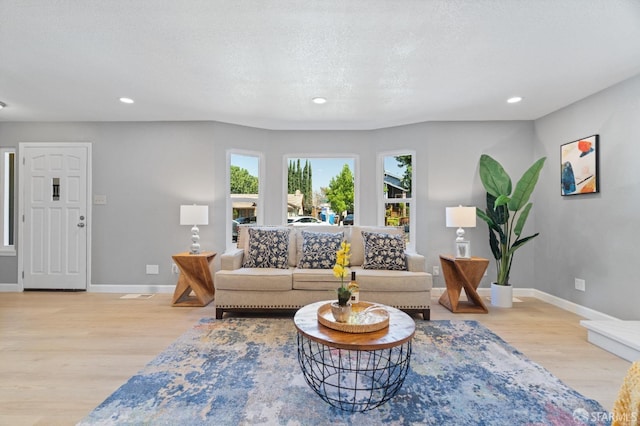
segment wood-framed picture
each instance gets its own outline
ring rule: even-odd
[[[600,191],[599,176],[599,135],[596,134],[561,145],[561,195],[564,196],[598,193]]]

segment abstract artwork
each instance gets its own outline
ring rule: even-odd
[[[561,195],[566,196],[593,193],[599,192],[599,177],[598,173],[599,153],[599,135],[593,135],[588,137],[565,144],[561,146]]]

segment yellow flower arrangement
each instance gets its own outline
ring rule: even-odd
[[[338,305],[345,306],[350,299],[351,295],[351,291],[345,286],[345,277],[349,277],[350,273],[349,267],[350,255],[350,244],[345,241],[342,241],[340,248],[336,253],[336,262],[333,268],[333,275],[341,279],[341,286],[337,289],[338,297]]]

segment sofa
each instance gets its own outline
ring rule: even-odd
[[[425,256],[405,250],[404,231],[401,227],[339,226],[324,225],[306,226],[274,226],[270,227],[241,225],[236,247],[223,253],[220,258],[220,268],[214,276],[216,318],[221,319],[226,311],[296,310],[310,303],[325,300],[337,300],[336,290],[340,285],[340,278],[335,277],[332,269],[335,262],[335,251],[343,240],[350,243],[351,252],[349,269],[356,272],[356,280],[360,288],[360,300],[392,306],[411,314],[421,314],[424,320],[430,319],[432,276],[426,272]]]

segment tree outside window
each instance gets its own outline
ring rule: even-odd
[[[355,159],[346,157],[288,157],[287,162],[287,219],[298,216],[311,216],[329,224],[338,224],[347,213],[353,213],[355,208],[355,180],[354,175]]]
[[[239,229],[239,225],[257,223],[259,215],[259,206],[261,206],[260,188],[259,171],[261,158],[259,154],[231,153],[229,157],[229,200],[228,205],[230,209],[230,241],[233,243],[237,242]]]

